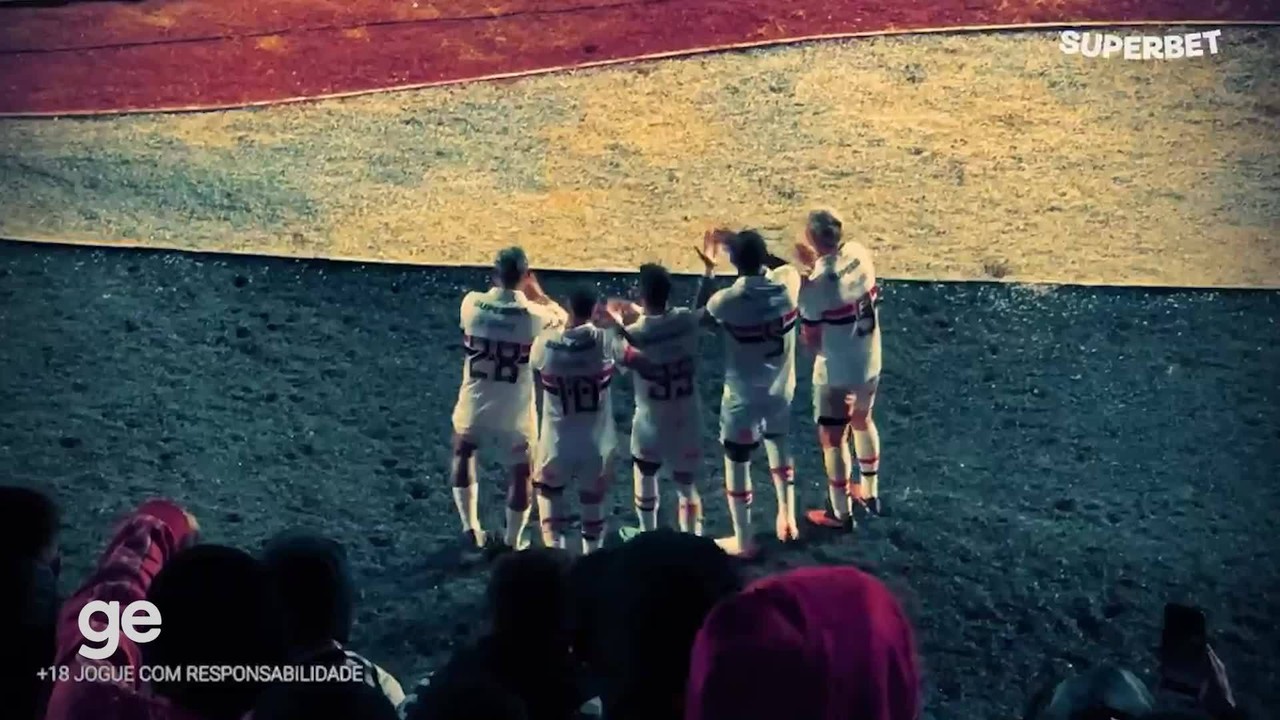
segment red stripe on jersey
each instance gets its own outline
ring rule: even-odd
[[[757,334],[766,334],[778,324],[786,325],[795,321],[798,316],[798,309],[793,309],[782,316],[760,324],[744,325],[736,325],[728,323],[721,323],[722,326],[730,330],[736,335]]]
[[[857,313],[857,308],[855,304],[848,304],[829,310],[822,312],[822,319],[829,320],[840,319]]]

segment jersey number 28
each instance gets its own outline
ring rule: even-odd
[[[486,338],[472,337],[468,346],[470,378],[487,379],[514,384],[518,379],[518,370],[523,354],[523,347],[516,343],[501,341],[492,341]],[[492,376],[485,368],[485,363],[492,363]]]

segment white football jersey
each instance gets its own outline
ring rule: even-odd
[[[543,391],[543,408],[539,442],[544,451],[555,449],[558,456],[580,451],[610,451],[616,446],[610,387],[614,377],[618,344],[615,331],[604,330],[589,323],[573,328],[548,332],[535,341],[531,356],[532,369],[539,373]]]
[[[700,410],[696,382],[700,332],[696,314],[684,307],[675,307],[659,315],[643,315],[626,329],[634,345],[647,359],[645,374],[635,371],[635,423],[650,423],[660,428],[665,426],[683,428],[688,427],[691,416],[695,421],[692,427],[697,427],[696,420]]]
[[[453,416],[454,430],[487,429],[518,432],[533,438],[536,427],[534,389],[529,361],[533,342],[543,331],[563,326],[568,314],[557,305],[532,303],[519,291],[495,288],[485,292],[469,292],[462,301],[460,322],[467,359],[464,365],[462,381]]]
[[[821,326],[821,344],[816,356],[813,375],[813,385],[845,388],[854,388],[877,377],[881,370],[881,338],[875,301],[877,292],[875,271],[869,250],[858,243],[845,242],[837,251],[820,258],[800,296],[802,323]]]
[[[757,398],[784,397],[789,401],[793,398],[796,382],[794,357],[799,294],[801,279],[797,270],[789,265],[770,270],[760,276],[740,277],[729,287],[716,292],[709,300],[706,309],[725,331],[725,393],[749,402]]]

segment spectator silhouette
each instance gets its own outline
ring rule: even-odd
[[[39,678],[38,671],[53,665],[58,607],[57,578],[60,567],[57,541],[59,521],[58,507],[48,496],[29,488],[5,486],[0,488],[0,581],[4,589],[0,596],[0,616],[8,622],[7,647],[0,664],[0,677],[12,685],[11,695],[6,692],[6,711],[19,720],[43,718],[51,682]]]
[[[1136,677],[1127,671],[1107,665],[1102,665],[1046,687],[1033,697],[1024,716],[1028,720],[1081,720],[1105,715],[1129,718],[1144,717],[1154,708],[1154,701],[1150,693]]]
[[[604,714],[608,720],[677,720],[682,719],[690,650],[699,627],[715,603],[739,590],[743,584],[736,563],[710,539],[664,529],[644,533],[629,542],[580,559],[573,573],[575,616],[578,623],[574,645],[599,684]]]
[[[487,591],[490,630],[476,643],[457,652],[443,668],[418,686],[407,704],[406,716],[415,720],[461,718],[466,705],[459,698],[485,696],[484,687],[502,689],[494,694],[494,712],[515,713],[521,707],[529,720],[569,720],[589,696],[582,688],[579,669],[571,655],[569,625],[567,617],[569,558],[562,550],[540,548],[504,555],[495,563]]]
[[[278,665],[284,660],[284,647],[278,629],[283,622],[265,568],[249,554],[231,548],[211,545],[188,548],[197,536],[198,527],[193,517],[171,501],[152,501],[144,504],[121,524],[91,576],[60,610],[55,664],[70,666],[71,678],[54,683],[47,720],[237,720],[252,707],[262,687],[256,682],[224,678],[216,682],[200,682],[184,676],[144,686],[138,679],[140,666],[238,665],[243,666]],[[122,607],[143,599],[155,603],[162,616],[162,633],[141,647],[124,635],[115,654],[102,661],[87,660],[77,653],[85,643],[78,625],[79,612],[91,601],[119,602]],[[115,682],[76,682],[76,675],[89,664],[109,664],[119,676]],[[123,677],[125,668],[132,670],[133,680]]]
[[[423,695],[420,702],[410,702],[403,720],[529,720],[529,716],[522,701],[482,670],[464,678],[457,668],[446,677],[440,677],[440,683],[430,687],[429,695]]]
[[[799,720],[917,720],[921,712],[920,676],[912,629],[896,598],[877,580],[853,567],[802,568],[762,580],[714,608],[699,631],[692,655],[685,720],[772,720],[783,717]]]
[[[263,560],[283,605],[286,622],[284,627],[290,662],[299,664],[354,665],[361,667],[361,677],[382,690],[393,706],[399,706],[404,700],[403,690],[396,679],[371,661],[344,647],[349,641],[354,620],[355,590],[345,549],[335,540],[299,531],[291,531],[274,537],[263,550]]]

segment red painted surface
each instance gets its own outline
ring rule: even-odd
[[[422,86],[749,44],[769,44],[813,36],[973,26],[1153,21],[1280,22],[1280,0],[786,0],[417,0],[146,0],[142,2],[90,2],[50,8],[0,8],[0,114],[65,114],[229,107],[406,86]]]

